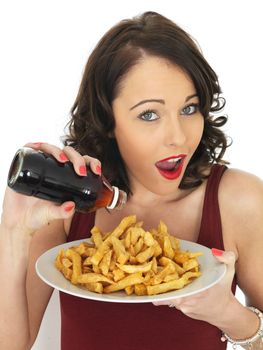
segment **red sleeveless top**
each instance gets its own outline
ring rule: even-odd
[[[206,322],[192,319],[176,309],[163,306],[155,306],[151,303],[132,304],[128,303],[116,303],[96,301],[81,298],[60,292],[61,314],[61,350],[79,349],[88,350],[110,350],[114,349],[127,350],[159,350],[163,349],[190,350],[221,350],[226,349],[226,343],[220,342],[221,330]],[[197,242],[210,248],[215,247],[224,251],[219,207],[218,202],[218,188],[221,177],[227,167],[219,165],[214,165],[207,182],[199,237]],[[67,241],[84,239],[90,236],[90,230],[94,225],[95,214],[75,213]],[[235,288],[235,283],[233,283],[233,291]]]

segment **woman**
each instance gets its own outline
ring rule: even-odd
[[[156,13],[148,12],[134,19],[122,21],[105,34],[89,58],[77,98],[72,109],[72,117],[63,150],[46,143],[30,143],[26,146],[52,154],[61,162],[71,160],[77,174],[85,176],[87,163],[93,172],[101,175],[101,168],[108,179],[129,194],[128,202],[122,211],[100,209],[94,214],[74,213],[74,202],[66,202],[60,206],[34,198],[22,196],[7,189],[4,201],[0,235],[1,258],[0,271],[4,281],[0,306],[1,314],[6,316],[1,320],[0,346],[5,349],[29,349],[33,344],[52,290],[36,276],[34,265],[37,258],[46,250],[64,242],[88,237],[90,229],[96,224],[105,232],[113,229],[125,215],[136,214],[146,228],[156,227],[161,219],[167,224],[168,230],[179,238],[196,242],[213,249],[214,255],[228,266],[226,275],[218,284],[194,296],[182,298],[163,303],[127,304],[105,303],[83,299],[60,293],[62,322],[61,348],[65,350],[74,348],[93,349],[111,348],[152,350],[167,347],[177,349],[203,349],[226,349],[226,338],[244,341],[243,348],[258,349],[262,336],[259,331],[261,321],[257,310],[252,310],[240,304],[234,296],[236,284],[245,292],[248,305],[263,310],[263,284],[259,277],[263,267],[262,249],[263,245],[263,188],[262,181],[250,174],[227,168],[222,160],[227,144],[225,135],[219,128],[225,124],[226,117],[214,118],[213,113],[221,110],[224,104],[216,75],[204,58],[189,35],[171,21]]]

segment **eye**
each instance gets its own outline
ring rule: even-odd
[[[146,110],[139,114],[138,118],[139,118],[145,121],[153,121],[159,119],[158,115],[154,112],[156,111],[150,110]]]
[[[192,104],[185,106],[182,110],[181,114],[184,115],[191,115],[195,113],[199,110],[199,105],[197,104]]]
[[[146,110],[141,113],[140,112],[139,118],[146,121],[153,121],[159,118],[155,112],[156,111],[150,110]]]

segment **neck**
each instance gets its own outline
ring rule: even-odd
[[[129,204],[132,205],[139,207],[147,208],[151,208],[159,206],[164,205],[170,204],[181,200],[184,198],[193,191],[193,189],[187,190],[182,190],[178,189],[178,190],[170,194],[158,194],[151,192],[147,190],[134,192],[129,198]]]

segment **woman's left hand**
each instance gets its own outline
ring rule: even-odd
[[[215,325],[220,322],[220,317],[235,299],[231,289],[233,279],[235,272],[235,267],[236,255],[231,251],[220,251],[214,248],[212,251],[214,255],[221,262],[227,264],[227,270],[225,275],[219,283],[204,291],[194,295],[171,300],[152,303],[157,306],[164,305],[176,308],[191,318],[205,321]]]

